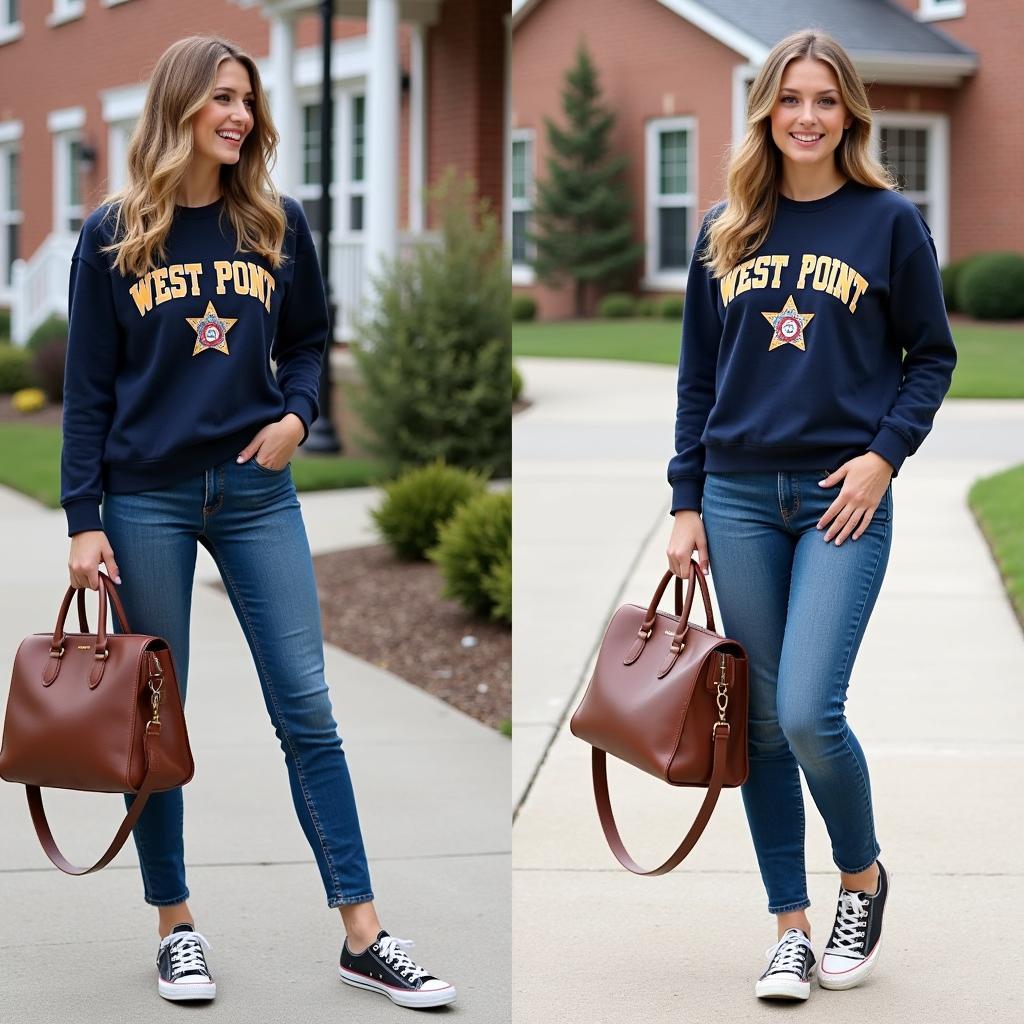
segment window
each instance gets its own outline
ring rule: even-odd
[[[916,18],[921,21],[931,21],[962,17],[966,12],[966,0],[919,0],[919,6]]]
[[[14,261],[20,257],[20,242],[19,237],[23,214],[20,208],[20,154],[14,146],[0,147],[0,290],[9,289],[12,284],[12,270]]]
[[[896,178],[901,192],[917,206],[932,232],[940,264],[948,258],[948,169],[947,118],[940,114],[886,112],[875,112],[875,133],[873,143],[878,159],[890,169]]]
[[[0,44],[12,41],[19,38],[23,32],[23,25],[20,19],[20,0],[0,0]]]
[[[533,192],[533,168],[534,134],[532,129],[521,129],[512,131],[511,154],[512,159],[511,182],[512,226],[511,249],[511,260],[514,267],[529,267],[534,253],[534,246],[527,240],[527,233],[530,229]]]
[[[696,122],[692,117],[651,120],[647,126],[646,153],[646,246],[647,252],[645,286],[649,287],[674,289],[684,287],[696,233],[696,193],[695,170]]]
[[[84,14],[85,5],[84,0],[53,0],[53,10],[47,17],[46,22],[48,26],[53,27],[78,18]]]
[[[365,185],[365,115],[366,107],[364,95],[356,95],[351,97],[351,161],[349,191],[349,217],[348,230],[360,232],[363,230]]]

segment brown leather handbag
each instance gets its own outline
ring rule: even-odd
[[[67,874],[84,875],[103,868],[119,852],[153,792],[172,789],[187,783],[195,772],[174,665],[168,643],[160,637],[131,633],[121,602],[109,576],[99,572],[97,633],[89,633],[83,588],[68,587],[52,633],[33,634],[24,639],[16,652],[0,750],[0,778],[25,785],[32,819],[41,844],[51,861]],[[84,869],[71,865],[58,850],[44,812],[40,787],[133,794],[137,797],[105,854],[92,866]],[[80,633],[65,633],[64,626],[77,588]],[[108,593],[122,632],[107,634]]]
[[[747,741],[748,661],[742,645],[715,632],[714,617],[706,581],[696,561],[690,560],[685,606],[682,599],[682,578],[675,577],[675,616],[657,611],[673,572],[666,571],[646,611],[640,605],[626,604],[615,612],[605,632],[590,683],[569,724],[573,734],[592,745],[592,772],[596,804],[606,840],[619,862],[635,874],[654,876],[670,872],[689,854],[707,825],[723,788],[741,786],[748,774]],[[645,871],[628,854],[619,835],[609,800],[606,760],[607,752],[675,786],[704,787],[708,790],[693,824],[676,851],[659,867]],[[707,628],[688,621],[698,584],[704,601]]]

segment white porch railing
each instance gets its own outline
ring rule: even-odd
[[[52,313],[68,317],[68,295],[71,259],[77,243],[77,237],[50,234],[29,260],[16,260],[13,266],[11,336],[15,344],[24,344],[35,329]],[[331,276],[332,296],[336,306],[335,341],[349,341],[353,339],[356,314],[364,309],[369,296],[366,280],[365,241],[361,234],[337,235],[332,254]],[[421,235],[405,232],[399,235],[399,252],[403,255],[410,253],[418,239],[437,245],[439,235],[431,231]]]
[[[34,330],[51,314],[68,315],[67,307],[71,260],[77,243],[77,236],[51,233],[28,261],[20,259],[14,261],[12,271],[11,341],[17,345],[24,345]]]

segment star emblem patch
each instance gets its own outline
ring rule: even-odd
[[[761,313],[773,327],[773,337],[768,351],[771,351],[786,344],[790,344],[802,350],[806,351],[803,330],[816,314],[802,314],[797,311],[794,299],[791,294],[785,303],[782,311]]]
[[[196,332],[196,339],[193,356],[197,355],[204,350],[213,349],[229,354],[226,337],[227,333],[237,322],[237,318],[222,318],[218,316],[211,299],[208,303],[204,316],[195,318],[186,318],[187,322]]]

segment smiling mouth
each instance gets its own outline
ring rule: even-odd
[[[791,138],[800,144],[806,146],[812,145],[821,140],[825,136],[822,134],[807,133],[807,138],[801,138],[793,133],[789,133]]]

